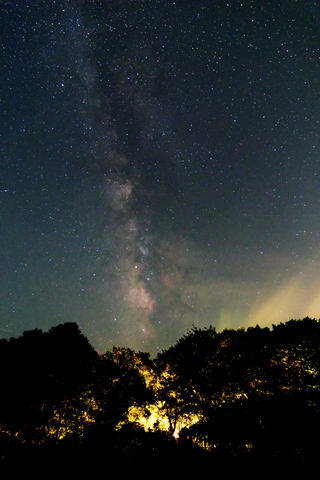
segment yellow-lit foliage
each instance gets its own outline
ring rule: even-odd
[[[74,400],[66,400],[60,408],[59,410],[55,410],[53,415],[47,425],[45,429],[47,437],[51,437],[60,440],[65,439],[66,437],[75,435],[81,437],[83,434],[84,429],[86,425],[95,421],[95,414],[98,409],[98,405],[90,391],[84,393]]]
[[[165,402],[159,402],[152,404],[147,404],[140,407],[134,406],[129,408],[128,415],[128,421],[135,423],[143,427],[145,431],[151,431],[160,430],[170,432],[170,424],[169,419],[165,412]],[[187,428],[200,421],[200,417],[196,415],[181,415],[177,421],[173,435],[177,439],[182,428]]]
[[[281,365],[284,369],[285,373],[286,383],[282,387],[283,390],[300,389],[307,386],[312,387],[312,385],[308,385],[308,381],[306,382],[307,377],[310,381],[311,380],[317,377],[319,373],[311,363],[309,359],[304,356],[302,351],[298,347],[292,349],[284,348],[280,348],[275,356],[271,360],[271,365]]]
[[[142,405],[133,404],[128,409],[125,420],[120,422],[116,428],[121,429],[125,424],[132,423],[137,424],[147,431],[154,431],[161,430],[169,433],[177,439],[182,428],[189,428],[203,419],[198,415],[186,412],[184,403],[185,393],[179,390],[179,381],[169,364],[163,365],[160,372],[155,369],[153,363],[146,357],[129,349],[119,348],[113,350],[111,357],[114,362],[128,369],[136,369],[144,380],[145,384],[153,393],[154,399]],[[46,428],[46,435],[60,440],[72,435],[82,437],[86,425],[95,422],[96,415],[99,407],[91,392],[87,391],[76,399],[65,401],[61,408],[55,411]],[[282,380],[281,389],[299,388],[306,376],[314,377],[319,374],[304,357],[303,352],[298,349],[279,348],[271,360],[271,364],[283,367],[284,376]],[[218,394],[206,399],[213,406],[219,406],[241,400],[247,400],[250,395],[250,389],[263,394],[272,394],[264,387],[263,374],[260,379],[258,370],[253,372],[248,371],[249,377],[252,372],[252,378],[249,382],[247,391],[234,385],[225,385]],[[193,396],[201,402],[201,392],[197,392],[194,386],[188,385]],[[207,446],[207,441],[201,438],[197,444]],[[227,342],[223,342],[222,347],[227,348]],[[117,382],[120,378],[114,378],[112,382]],[[250,450],[250,445],[244,446]]]
[[[121,422],[117,426],[118,430],[126,423],[135,423],[141,426],[146,431],[152,431],[159,430],[172,433],[171,434],[177,439],[182,428],[189,427],[199,421],[199,417],[195,415],[176,415],[178,402],[177,393],[174,389],[170,388],[166,391],[166,396],[167,400],[174,399],[173,407],[169,407],[167,401],[160,399],[162,391],[176,379],[168,364],[158,375],[155,370],[148,365],[146,365],[140,355],[125,349],[114,349],[113,353],[113,357],[117,361],[122,362],[125,355],[127,363],[130,363],[131,367],[137,369],[144,380],[147,387],[153,391],[155,396],[155,401],[152,403],[148,402],[141,406],[133,405],[128,409],[126,422]],[[176,416],[174,423],[171,416]]]

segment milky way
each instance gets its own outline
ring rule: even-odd
[[[0,195],[1,235],[1,282],[0,329],[2,336],[15,336],[30,328],[46,329],[60,322],[75,321],[99,352],[117,344],[154,352],[173,343],[192,326],[215,326],[218,330],[276,323],[304,316],[320,317],[319,282],[319,63],[320,51],[318,39],[320,12],[317,1],[139,1],[31,1],[1,2],[2,60],[5,68],[2,96]]]

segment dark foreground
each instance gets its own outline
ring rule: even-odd
[[[218,333],[212,328],[203,330],[193,329],[173,346],[152,359],[148,354],[120,348],[98,355],[74,323],[60,325],[45,333],[38,330],[26,332],[19,339],[0,340],[1,382],[0,411],[0,478],[101,478],[137,474],[143,477],[170,477],[196,475],[219,479],[220,472],[242,473],[254,478],[267,471],[274,475],[281,472],[301,471],[305,478],[310,478],[306,472],[318,463],[320,420],[320,322],[307,318],[268,328],[255,327],[244,330],[228,330]]]

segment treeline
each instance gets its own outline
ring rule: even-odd
[[[0,341],[1,378],[0,413],[0,465],[3,472],[34,465],[49,465],[66,459],[79,468],[85,463],[100,465],[120,463],[122,459],[158,462],[162,460],[205,465],[229,464],[240,465],[277,464],[305,465],[315,461],[319,450],[320,404],[320,324],[318,320],[306,318],[267,328],[253,328],[216,332],[214,328],[202,329],[193,328],[172,347],[162,352],[153,360],[149,354],[118,347],[99,356],[74,323],[62,324],[45,333],[39,330],[24,332],[20,338]]]

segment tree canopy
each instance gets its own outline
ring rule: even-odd
[[[151,458],[202,458],[209,462],[269,462],[306,464],[316,458],[318,446],[316,441],[320,418],[320,320],[305,318],[265,328],[256,327],[218,332],[212,327],[201,329],[193,327],[175,344],[152,359],[148,353],[116,347],[102,355],[96,353],[75,323],[66,323],[52,328],[47,332],[36,330],[25,332],[21,337],[0,341],[1,378],[0,415],[0,441],[2,467],[7,469],[11,459],[25,451],[30,456],[30,448],[40,456],[51,451],[76,452],[110,460],[147,455]]]

